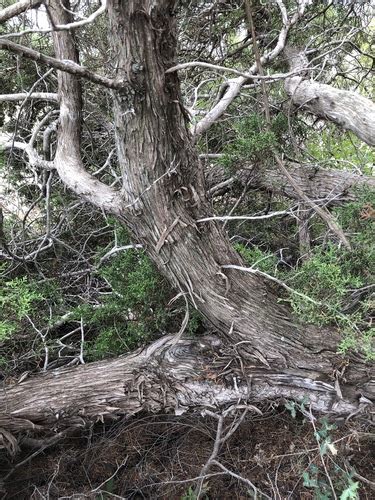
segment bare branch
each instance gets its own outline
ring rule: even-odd
[[[289,292],[295,295],[299,296],[305,300],[316,305],[322,305],[322,303],[317,301],[306,295],[290,287],[284,282],[275,277],[264,272],[254,267],[255,265],[251,267],[246,267],[235,265],[228,264],[221,267],[224,269],[233,269],[238,270],[252,274],[258,275],[276,283],[281,286]]]
[[[26,93],[3,94],[0,94],[0,102],[12,102],[25,100],[27,98],[28,100],[32,99],[33,100],[41,100],[54,102],[58,102],[58,97],[56,93],[42,92],[34,92],[30,94]]]
[[[220,100],[214,106],[204,117],[202,120],[193,127],[193,133],[195,137],[197,137],[206,131],[218,119],[219,119],[240,92],[242,87],[247,82],[248,77],[241,76],[233,80],[228,80],[228,85],[226,90]],[[277,43],[271,51],[262,56],[260,60],[262,65],[266,64],[275,59],[283,50],[285,46],[288,33],[292,26],[296,24],[303,15],[306,7],[307,1],[305,0],[301,0],[297,11],[290,20],[283,15],[283,26],[279,34]],[[254,63],[247,73],[251,74],[255,74],[257,70],[257,63]]]
[[[80,65],[75,61],[68,59],[61,60],[46,55],[27,47],[20,45],[8,40],[0,39],[0,50],[7,50],[32,60],[40,62],[64,72],[84,78],[108,88],[117,89],[123,88],[123,83],[97,74]]]
[[[100,259],[98,264],[97,267],[100,267],[105,261],[109,259],[114,255],[120,252],[131,249],[142,249],[144,245],[138,244],[128,244],[130,245],[120,246],[115,246],[104,255]]]
[[[53,162],[42,159],[35,149],[29,143],[25,143],[18,141],[10,142],[2,145],[3,149],[6,150],[16,149],[21,150],[25,152],[28,158],[29,162],[32,167],[42,168],[48,170],[52,170],[55,168]]]
[[[86,25],[91,23],[98,17],[106,11],[107,5],[107,0],[102,0],[101,5],[96,11],[86,18],[80,20],[65,24],[55,25],[51,28],[39,29],[30,29],[9,34],[3,35],[3,38],[12,37],[19,37],[31,33],[39,33],[43,34],[45,33],[49,33],[53,31],[58,31],[75,29]]]
[[[3,23],[12,18],[22,13],[31,8],[34,8],[38,6],[42,3],[42,0],[21,0],[16,3],[11,5],[0,11],[0,23]]]
[[[195,222],[199,223],[206,222],[215,220],[218,221],[242,220],[262,220],[274,217],[287,215],[291,215],[291,211],[289,210],[282,211],[272,212],[268,214],[256,216],[216,216],[204,218],[200,219]]]
[[[200,67],[222,72],[229,72],[248,79],[261,80],[277,80],[286,78],[294,75],[300,72],[299,70],[294,72],[290,72],[285,74],[277,74],[267,75],[253,74],[240,71],[235,69],[222,66],[199,61],[190,61],[192,62],[182,63],[174,66],[168,69],[165,73],[170,73],[192,67]]]

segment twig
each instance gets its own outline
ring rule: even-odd
[[[268,219],[274,217],[286,215],[292,215],[291,210],[286,210],[282,211],[273,212],[268,214],[257,216],[232,216],[228,215],[224,216],[215,216],[199,219],[195,221],[198,223],[213,221],[219,221],[242,220],[261,220]]]

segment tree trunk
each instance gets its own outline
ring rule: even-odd
[[[220,340],[199,341],[183,340],[167,350],[164,338],[140,353],[110,361],[95,363],[70,370],[58,370],[22,383],[5,391],[0,397],[3,410],[0,419],[6,429],[18,430],[32,426],[50,427],[83,423],[104,415],[133,414],[141,409],[178,411],[207,405],[218,406],[240,401],[257,401],[270,397],[288,397],[299,400],[306,396],[315,409],[348,415],[358,409],[364,397],[374,400],[373,369],[359,356],[353,356],[349,363],[336,354],[340,334],[334,330],[300,325],[278,301],[277,288],[261,277],[224,266],[243,264],[219,226],[213,222],[197,226],[195,220],[211,215],[206,193],[203,168],[193,147],[179,91],[177,74],[164,72],[175,63],[176,32],[173,14],[174,2],[170,0],[109,0],[108,5],[112,50],[112,59],[116,61],[116,80],[124,83],[123,90],[114,92],[116,138],[123,179],[122,201],[114,210],[144,246],[160,270],[212,324]],[[77,147],[77,140],[68,150],[69,133],[77,134],[77,112],[80,98],[78,85],[74,87],[76,94],[72,99],[73,75],[59,73],[63,121],[60,127],[58,172],[65,178],[74,170],[73,161],[69,161],[68,170],[63,171],[63,154],[69,159],[72,146]],[[61,38],[68,33],[55,33],[55,43],[62,51]],[[92,196],[92,186],[88,186],[87,200]],[[91,201],[98,202],[99,194]]]

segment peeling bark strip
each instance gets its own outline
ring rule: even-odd
[[[355,92],[336,89],[331,86],[304,79],[300,76],[296,76],[286,79],[285,84],[286,91],[291,98],[293,103],[317,116],[331,121],[337,124],[343,128],[351,131],[370,146],[375,146],[375,103]],[[291,71],[297,71],[307,67],[308,62],[304,55],[290,47],[284,50],[288,60]]]

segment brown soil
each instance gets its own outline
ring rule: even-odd
[[[196,497],[192,494],[197,482],[190,479],[197,477],[212,451],[218,422],[214,419],[194,416],[173,417],[169,415],[158,415],[115,424],[108,428],[98,425],[83,437],[72,438],[29,459],[36,449],[21,452],[12,463],[2,454],[0,465],[0,476],[4,477],[18,463],[25,461],[6,481],[3,499],[23,499],[102,498],[192,500]],[[222,447],[217,458],[219,462],[232,472],[251,481],[259,491],[274,499],[293,499],[334,498],[330,481],[338,498],[352,481],[359,483],[359,499],[375,499],[375,458],[374,435],[370,434],[367,422],[342,424],[328,433],[337,450],[336,456],[329,451],[321,457],[313,425],[300,414],[295,419],[282,407],[274,409],[270,407],[262,415],[249,414],[234,434]],[[239,499],[254,498],[250,486],[228,474],[216,474],[204,480],[205,499]],[[319,418],[315,425],[323,443],[326,426]],[[315,487],[304,486],[304,476],[315,482]],[[220,473],[220,469],[213,465],[208,474]],[[233,421],[228,418],[225,422],[229,427]]]

